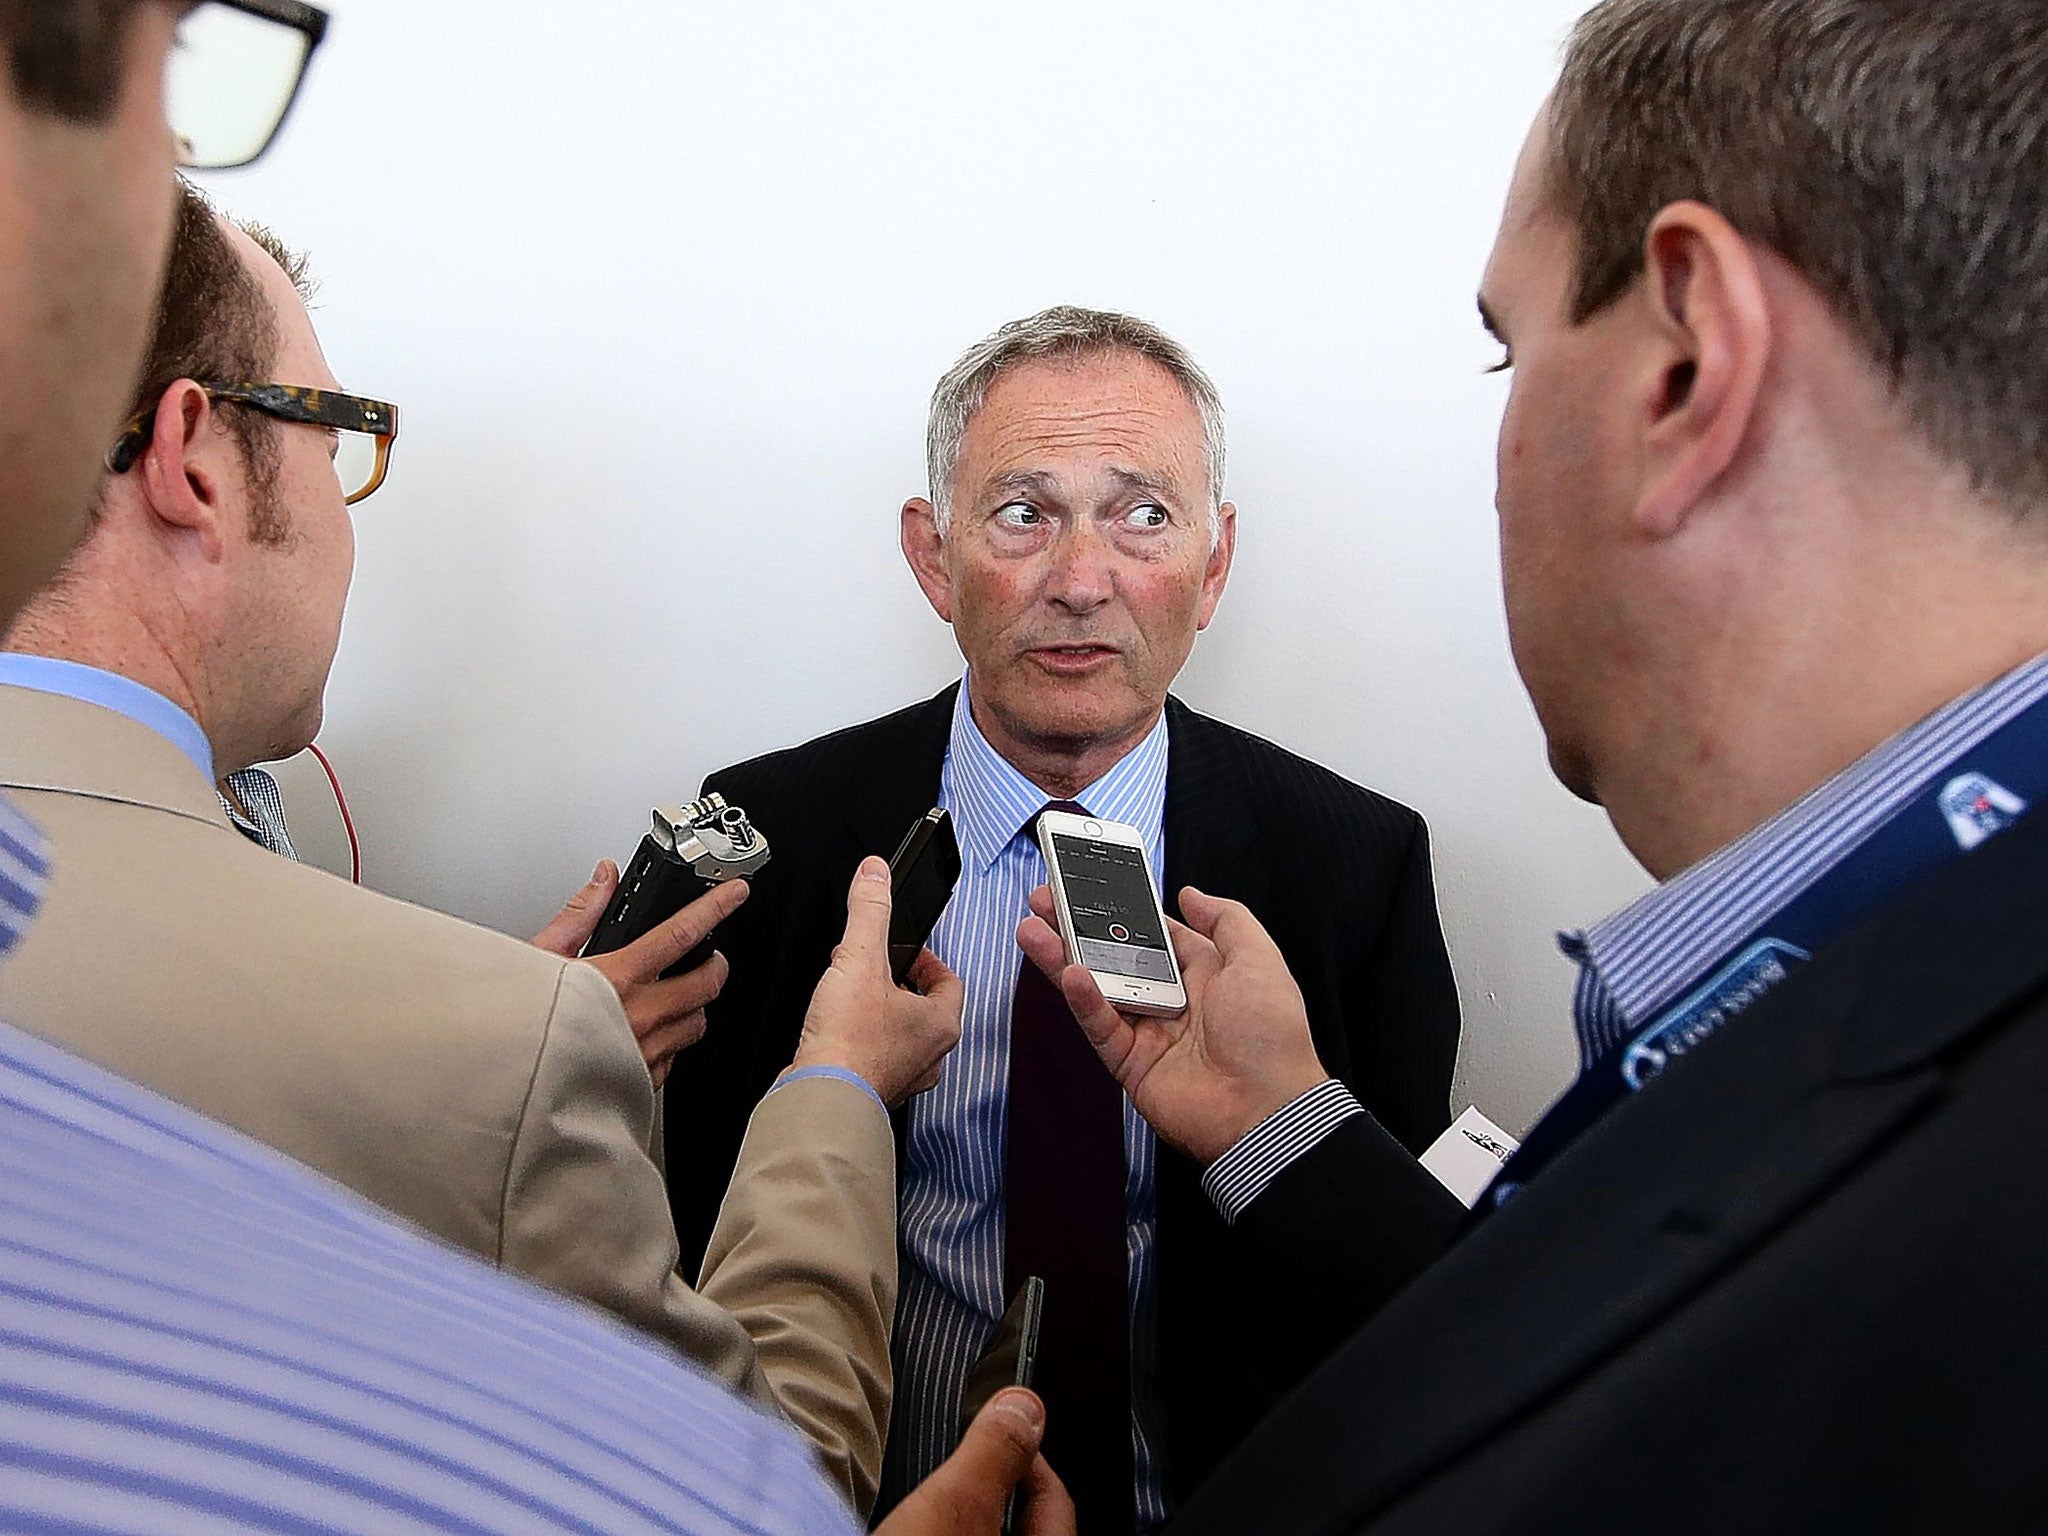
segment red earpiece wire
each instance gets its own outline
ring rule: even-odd
[[[359,839],[338,776],[324,752],[315,744],[308,747],[326,773],[348,838],[351,856],[351,881],[360,886],[362,869]]]

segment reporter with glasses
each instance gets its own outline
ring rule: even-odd
[[[226,223],[184,188],[155,333],[126,427],[104,412],[104,471],[87,536],[46,590],[17,617],[0,658],[0,785],[42,827],[54,876],[0,978],[0,1018],[285,1152],[457,1247],[611,1311],[785,1417],[810,1440],[843,1496],[861,1508],[873,1497],[889,1400],[888,1325],[895,1289],[894,1151],[887,1110],[924,1081],[958,1036],[959,983],[928,958],[911,992],[892,985],[883,952],[888,883],[867,870],[850,889],[848,943],[822,982],[791,1069],[758,1113],[697,1290],[683,1279],[661,1174],[648,1154],[654,1087],[617,992],[597,970],[265,854],[234,831],[214,797],[215,767],[278,756],[316,730],[354,558],[350,510],[382,480],[397,422],[392,406],[342,392],[326,365],[282,247]],[[168,90],[186,160],[217,165],[259,153],[290,103],[325,22],[311,7],[252,1],[191,11]],[[679,954],[745,894],[733,887],[705,900],[666,937]]]

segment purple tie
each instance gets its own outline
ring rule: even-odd
[[[1044,1454],[1076,1501],[1079,1530],[1089,1536],[1124,1536],[1135,1524],[1132,1449],[1122,1093],[1098,1060],[1056,987],[1026,958],[1021,968],[1013,1006],[1008,1093],[1005,1294],[1013,1297],[1028,1275],[1043,1277],[1046,1289],[1035,1387],[1048,1406]],[[1044,809],[1087,814],[1073,802],[1053,802]]]

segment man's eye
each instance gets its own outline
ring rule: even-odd
[[[1513,357],[1511,351],[1504,350],[1503,358],[1498,362],[1482,371],[1488,374],[1497,374],[1506,372],[1511,370],[1513,366]]]
[[[328,440],[328,450],[331,461],[338,459],[341,437],[338,431],[330,429],[326,433]]]
[[[1004,527],[1020,529],[1034,527],[1043,521],[1042,515],[1037,508],[1026,502],[1019,501],[1006,504],[996,510],[993,518]]]
[[[1134,526],[1145,529],[1154,529],[1166,527],[1170,521],[1170,515],[1165,508],[1155,503],[1145,503],[1132,508],[1126,515],[1126,519]]]

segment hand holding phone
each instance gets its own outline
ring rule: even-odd
[[[961,981],[934,956],[923,952],[910,973],[911,987],[895,986],[888,969],[887,938],[892,907],[887,865],[872,855],[860,863],[848,892],[846,929],[806,1013],[791,1068],[834,1067],[857,1073],[889,1109],[938,1082],[945,1057],[959,1041],[965,990]]]
[[[1175,953],[1169,942],[1166,915],[1147,860],[1144,836],[1137,827],[1066,812],[1047,811],[1040,817],[1037,833],[1048,871],[1068,960],[1089,970],[1105,998],[1117,1007],[1142,1014],[1173,1015],[1187,1008],[1187,998]]]
[[[1067,944],[1053,926],[1058,917],[1053,890],[1041,887],[1031,898],[1033,913],[1018,926],[1018,943],[1041,971],[1054,980],[1106,1069],[1162,1139],[1204,1165],[1213,1161],[1274,1113],[1329,1077],[1318,1057],[1301,995],[1277,947],[1247,908],[1185,887],[1180,894],[1186,924],[1168,924],[1188,1002],[1181,1017],[1165,1023],[1107,999],[1094,974],[1072,968]]]
[[[984,1407],[1002,1390],[1013,1387],[1033,1387],[1044,1305],[1046,1282],[1039,1276],[1028,1276],[1019,1289],[980,1356],[970,1371],[963,1390],[961,1422],[963,1439]],[[1012,1489],[1001,1523],[1002,1536],[1014,1536],[1017,1530],[1018,1494]]]

